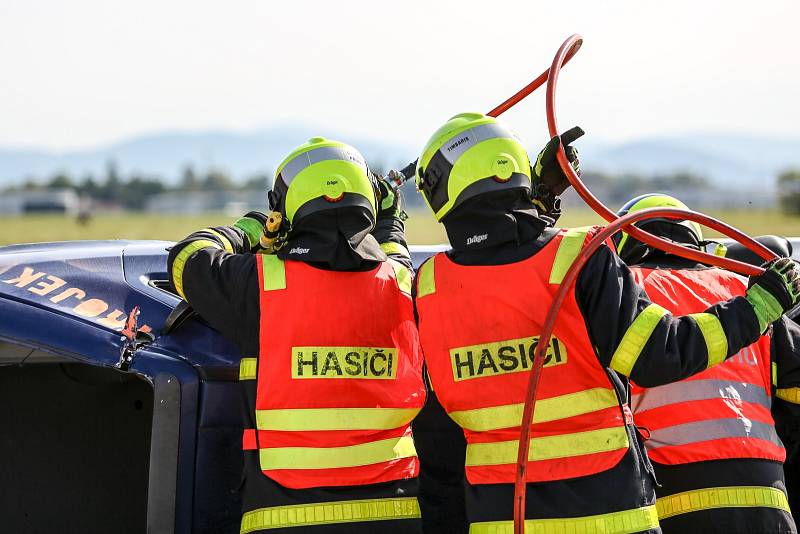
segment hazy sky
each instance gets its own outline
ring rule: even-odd
[[[322,134],[330,130],[420,146],[449,115],[466,110],[487,111],[547,67],[560,43],[573,32],[585,36],[583,49],[561,74],[559,106],[562,127],[580,123],[593,137],[613,141],[661,133],[704,132],[760,133],[800,137],[800,45],[797,38],[800,7],[798,0],[754,2],[713,1],[573,0],[568,2],[436,1],[216,1],[0,0],[0,146],[39,146],[60,149],[93,146],[152,131],[220,128],[245,130],[294,120],[319,126]],[[545,136],[543,96],[531,97],[504,117],[530,144]]]

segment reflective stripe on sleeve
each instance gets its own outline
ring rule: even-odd
[[[230,252],[228,253],[233,253],[233,247],[231,241],[225,236],[221,233],[211,228],[207,228],[206,231],[216,236],[222,243],[225,251]]]
[[[598,534],[623,534],[634,532],[648,531],[659,527],[656,505],[639,508],[585,517],[525,520],[525,532],[533,534],[565,534],[569,533]],[[513,534],[514,530],[513,521],[474,522],[470,527],[469,534]]]
[[[707,313],[698,313],[688,315],[696,322],[702,333],[706,343],[708,358],[707,369],[724,361],[728,352],[728,344],[726,336],[720,321],[715,315]]]
[[[796,404],[800,404],[800,388],[796,387],[792,387],[790,388],[780,388],[776,390],[776,397],[788,402]]]
[[[417,293],[416,297],[419,298],[435,293],[436,289],[435,280],[435,255],[423,263],[418,273],[417,272],[418,282]]]
[[[206,248],[212,248],[222,250],[222,247],[217,243],[207,239],[199,239],[190,242],[184,246],[176,256],[172,266],[172,277],[176,290],[181,297],[185,299],[185,295],[183,289],[183,273],[186,262],[191,255],[200,250]]]
[[[396,261],[390,258],[389,261],[395,273],[395,277],[399,288],[403,293],[410,295],[411,293],[412,276],[411,272],[407,267]]]
[[[781,490],[772,487],[750,486],[732,486],[728,487],[717,487],[688,491],[657,499],[656,505],[659,519],[666,519],[678,515],[698,511],[718,508],[741,507],[765,507],[779,509],[791,514],[786,495]]]
[[[626,376],[630,375],[637,360],[661,318],[669,312],[658,304],[649,304],[637,317],[625,333],[611,360],[610,367],[616,371]]]
[[[558,247],[551,271],[549,281],[550,284],[560,284],[563,280],[569,268],[582,249],[587,234],[590,227],[580,227],[567,230]]]
[[[278,506],[258,509],[246,512],[242,516],[240,534],[247,534],[258,530],[358,522],[389,520],[416,519],[421,517],[418,501],[415,497],[403,497],[401,498],[372,499]]]
[[[777,387],[777,363],[773,361],[772,363],[771,361],[771,375],[772,385]]]
[[[246,358],[242,357],[240,361],[239,378],[240,381],[245,380],[253,380],[257,378],[257,358]]]
[[[743,402],[761,405],[768,410],[772,406],[768,394],[761,386],[743,382],[734,382],[726,380],[703,379],[699,380],[685,380],[647,389],[642,393],[634,394],[631,398],[631,408],[638,413],[653,409],[678,403],[717,399],[727,399],[737,402]]]
[[[744,438],[759,439],[771,442],[775,446],[783,448],[783,445],[775,430],[774,425],[748,419],[727,418],[698,421],[670,426],[650,431],[650,439],[645,443],[649,451],[663,447],[676,446],[727,438]]]
[[[399,255],[407,258],[411,257],[409,250],[404,246],[398,243],[394,242],[386,242],[380,244],[380,248],[388,255]]]
[[[397,438],[392,438],[350,446],[317,448],[307,447],[295,447],[263,448],[259,450],[261,470],[296,469],[330,469],[346,467],[354,467],[379,463],[404,458],[416,456],[413,440],[410,435]]]
[[[535,461],[546,460],[612,451],[628,447],[629,443],[627,431],[624,426],[614,427],[582,432],[534,438],[530,440],[529,461]],[[512,464],[516,463],[518,451],[518,440],[490,443],[473,443],[467,445],[465,466],[478,466]]]
[[[263,278],[263,287],[264,291],[281,290],[286,288],[285,266],[283,261],[274,255],[269,255],[263,254],[258,256],[262,260]]]
[[[538,399],[534,416],[534,423],[540,423],[563,419],[612,407],[618,406],[619,402],[614,391],[606,388],[595,388],[587,390],[544,399]],[[486,431],[521,426],[524,403],[514,404],[450,412],[449,416],[462,427],[474,431]]]
[[[314,408],[309,409],[286,409],[256,410],[257,427],[261,430],[294,431],[360,430],[386,430],[398,428],[409,423],[421,409],[418,408]]]

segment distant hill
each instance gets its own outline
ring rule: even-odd
[[[385,168],[399,166],[415,157],[418,147],[341,135],[309,127],[294,126],[279,126],[243,133],[219,131],[159,133],[141,136],[93,149],[64,152],[24,149],[0,149],[0,187],[19,183],[28,177],[44,179],[61,170],[77,178],[89,173],[102,176],[107,161],[114,160],[123,173],[137,172],[160,176],[170,183],[176,181],[183,167],[191,163],[198,170],[214,167],[224,170],[239,180],[258,173],[270,172],[286,153],[312,135],[322,134],[348,141],[358,147],[376,167]],[[775,175],[786,167],[800,167],[800,139],[785,140],[762,137],[712,134],[644,138],[628,142],[612,144],[588,137],[578,141],[584,168],[611,174],[634,173],[649,175],[688,171],[706,177],[719,187],[736,189],[773,188]]]
[[[135,172],[162,177],[167,182],[176,182],[184,166],[191,165],[197,170],[215,168],[223,170],[240,180],[259,173],[271,172],[287,153],[312,136],[321,135],[346,141],[358,147],[374,166],[387,168],[412,158],[417,148],[371,141],[305,127],[291,126],[270,128],[244,133],[219,131],[159,133],[137,137],[94,149],[71,151],[62,153],[43,150],[15,149],[0,148],[0,187],[18,183],[29,177],[40,179],[46,178],[57,172],[64,172],[78,179],[88,173],[103,177],[107,162],[114,161],[123,174]]]
[[[696,134],[679,137],[653,137],[617,144],[590,143],[581,150],[582,162],[586,168],[611,174],[634,173],[645,175],[669,174],[678,171],[688,171],[708,178],[716,187],[741,190],[762,188],[773,189],[776,175],[787,168],[800,168],[800,138],[792,140],[779,140],[762,137],[710,134],[704,135]]]

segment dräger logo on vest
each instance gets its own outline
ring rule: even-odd
[[[396,379],[397,348],[345,347],[292,347],[292,377],[296,379],[319,378]]]
[[[540,336],[529,337],[450,349],[450,354],[454,380],[458,381],[488,376],[525,371],[529,370]],[[553,336],[550,341],[543,366],[548,367],[567,363],[567,351],[565,345]]]

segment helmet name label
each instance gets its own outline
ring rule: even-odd
[[[469,141],[470,140],[469,136],[464,136],[457,139],[445,148],[449,152],[450,152],[455,149],[462,144]]]
[[[292,379],[319,378],[392,379],[396,379],[397,348],[345,347],[292,347]]]
[[[454,380],[459,381],[482,377],[527,371],[531,368],[531,364],[540,336],[529,337],[449,349]],[[544,367],[550,367],[567,363],[567,347],[556,338],[552,336],[546,353]]]

